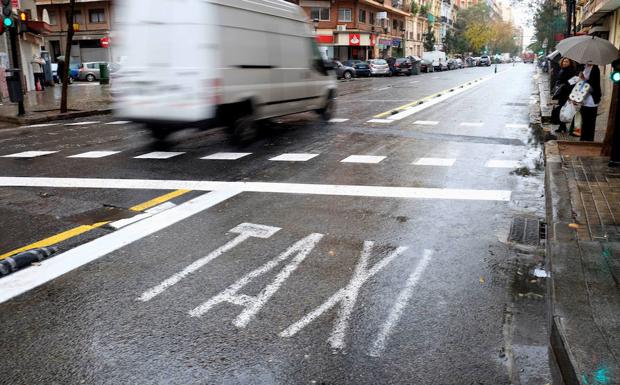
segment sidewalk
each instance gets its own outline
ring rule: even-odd
[[[551,310],[550,344],[565,384],[599,385],[620,384],[620,169],[607,168],[608,159],[600,156],[601,141],[604,136],[607,117],[605,112],[597,119],[596,143],[577,142],[578,138],[569,137],[570,141],[550,141],[545,144],[545,178],[547,222],[547,259],[551,276],[550,292]],[[546,120],[544,102],[549,99],[548,88],[539,83],[542,121]],[[553,134],[554,126],[543,123],[544,130]],[[539,73],[539,82],[546,78]]]
[[[54,87],[46,87],[44,91],[38,92],[34,91],[26,93],[24,102],[26,111],[26,116],[22,117],[17,117],[17,104],[8,102],[8,98],[0,107],[0,122],[23,125],[30,124],[42,123],[54,120],[66,119],[84,116],[103,114],[111,112],[111,104],[110,89],[109,85],[102,86],[98,83],[88,83],[76,82],[69,85],[68,96],[69,94],[68,105],[69,111],[64,114],[60,114],[61,84]]]

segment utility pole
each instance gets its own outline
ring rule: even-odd
[[[611,63],[612,71],[610,77],[613,83],[613,90],[606,133],[601,151],[601,156],[610,156],[609,167],[616,167],[620,166],[620,126],[620,120],[617,115],[620,111],[620,99],[619,95],[620,91],[620,58]]]
[[[74,30],[74,20],[75,6],[76,0],[71,0],[70,5],[70,9],[67,18],[68,29],[65,53],[65,67],[62,74],[62,86],[61,101],[60,112],[65,114],[68,110],[67,104],[68,102],[68,88],[70,65],[72,42],[75,31]]]
[[[11,50],[11,57],[13,68],[7,71],[11,72],[11,76],[8,82],[10,98],[11,102],[18,102],[18,116],[25,116],[24,98],[22,86],[22,72],[20,68],[20,61],[17,25],[13,12],[13,5],[11,0],[1,0],[2,10],[2,22],[4,30],[8,30],[9,36],[9,42]]]

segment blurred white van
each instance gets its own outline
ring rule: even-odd
[[[316,111],[329,120],[335,107],[336,85],[335,72],[322,58],[313,38],[306,14],[300,7],[282,0],[153,0],[118,1],[118,37],[114,42],[118,52],[125,60],[113,83],[116,114],[124,119],[144,123],[150,128],[156,138],[162,139],[177,128],[227,126],[237,135],[252,127],[253,121],[307,111]]]

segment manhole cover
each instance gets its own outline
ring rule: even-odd
[[[537,218],[515,217],[512,222],[508,241],[526,245],[535,246],[539,245],[541,237],[544,233],[544,224],[543,226]]]

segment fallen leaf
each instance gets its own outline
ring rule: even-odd
[[[479,282],[483,284],[484,282],[485,284],[485,280],[484,277],[480,277],[479,280]]]

